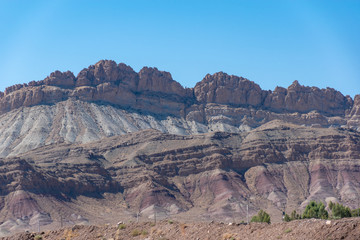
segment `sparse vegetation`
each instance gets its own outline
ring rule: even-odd
[[[335,218],[341,218],[350,217],[352,216],[352,212],[349,207],[345,207],[344,205],[338,203],[334,203],[330,201],[329,204],[329,208],[332,212],[332,217]]]
[[[122,230],[126,228],[126,225],[124,224],[119,224],[118,229]]]
[[[360,215],[360,208],[352,210],[351,211],[351,216],[354,217],[359,217]]]
[[[42,240],[44,238],[40,235],[36,235],[34,238],[34,240]]]
[[[169,224],[173,224],[174,223],[173,220],[169,220],[168,222]]]
[[[223,240],[233,240],[234,239],[233,234],[229,233],[224,233],[223,236]]]
[[[319,202],[311,201],[306,207],[304,212],[302,216],[304,218],[314,218],[327,219],[328,217],[328,213],[325,209],[325,205],[321,202]]]
[[[289,233],[293,230],[289,228],[290,229],[287,229],[283,232],[288,233]]]
[[[285,222],[288,222],[294,220],[301,219],[301,215],[296,212],[296,210],[293,210],[290,215],[290,216],[287,214],[285,214],[284,219]]]
[[[131,236],[134,237],[141,235],[142,233],[140,230],[136,229],[135,229],[131,232]]]
[[[257,215],[253,216],[251,220],[251,222],[263,222],[270,223],[270,215],[264,211],[262,210],[260,210]]]
[[[185,224],[181,224],[180,226],[180,230],[183,235],[185,234],[185,230],[188,226]]]
[[[291,220],[290,216],[287,214],[285,214],[284,219],[285,222],[290,222]]]

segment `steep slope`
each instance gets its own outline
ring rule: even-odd
[[[153,217],[156,211],[158,219],[166,217],[191,220],[213,219],[220,220],[232,219],[245,220],[247,203],[251,214],[262,208],[270,212],[275,221],[279,221],[282,210],[302,209],[310,200],[337,201],[356,208],[360,190],[360,136],[358,132],[340,129],[309,128],[277,121],[273,121],[254,130],[238,134],[219,132],[188,136],[165,134],[155,130],[148,130],[137,132],[119,137],[115,136],[93,143],[74,145],[64,143],[42,147],[15,158],[2,159],[0,178],[4,183],[1,187],[1,221],[20,219],[26,227],[32,227],[29,221],[36,214],[40,213],[48,217],[48,227],[60,225],[58,209],[62,209],[64,221],[70,221],[72,215],[81,216],[93,223],[104,221],[116,221],[119,217],[132,218],[138,211],[143,218]],[[17,224],[6,223],[3,229],[7,226],[19,227]],[[22,198],[13,198],[14,194],[20,194]],[[97,212],[105,212],[99,217]]]
[[[56,71],[42,81],[15,85],[6,89],[5,93],[0,93],[0,157],[13,156],[48,144],[65,142],[74,143],[85,143],[111,136],[152,128],[168,133],[186,135],[218,131],[237,133],[250,130],[270,121],[277,119],[292,123],[309,126],[336,127],[347,127],[359,130],[359,95],[354,100],[331,88],[323,89],[302,86],[296,81],[286,89],[279,87],[273,91],[264,91],[256,84],[244,78],[228,75],[222,72],[207,76],[192,89],[184,88],[171,77],[170,73],[151,68],[145,67],[138,73],[124,63],[117,64],[113,61],[103,60],[84,69],[75,77],[73,73]]]

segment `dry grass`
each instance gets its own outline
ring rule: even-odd
[[[185,231],[188,226],[185,224],[181,224],[180,227],[180,231],[182,235],[185,235]]]
[[[236,239],[232,236],[235,234],[228,233],[224,233],[223,236],[223,240],[231,240]]]

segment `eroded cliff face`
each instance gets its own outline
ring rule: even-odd
[[[278,87],[273,91],[264,91],[256,84],[244,78],[233,76],[220,72],[207,76],[192,89],[184,88],[177,82],[173,80],[170,73],[153,68],[144,67],[138,74],[130,67],[122,63],[117,64],[113,61],[103,60],[82,70],[76,77],[70,72],[62,72],[56,71],[42,81],[9,87],[0,96],[0,157],[12,156],[42,146],[56,142],[84,143],[115,135],[122,135],[127,133],[150,128],[154,128],[166,133],[185,135],[218,131],[237,133],[250,130],[276,119],[300,125],[330,127],[348,127],[359,130],[359,96],[354,100],[333,89],[323,89],[302,86],[296,81],[286,89]]]
[[[218,132],[189,136],[172,135],[153,130],[140,131],[120,137],[115,136],[87,144],[55,144],[39,148],[13,158],[4,159],[0,168],[1,190],[1,221],[11,218],[30,219],[39,212],[48,216],[54,223],[59,221],[56,209],[66,209],[64,219],[69,218],[74,214],[85,216],[90,221],[96,222],[98,211],[102,212],[114,203],[109,194],[117,196],[116,213],[122,212],[135,213],[139,212],[143,218],[151,217],[156,210],[159,217],[187,217],[193,220],[210,219],[233,220],[231,219],[246,220],[246,204],[250,205],[250,214],[254,213],[260,208],[265,209],[272,214],[273,221],[279,221],[282,211],[302,210],[310,200],[339,202],[356,208],[360,190],[360,136],[358,132],[344,129],[329,129],[304,127],[277,121],[273,121],[251,131],[240,133],[230,133]],[[95,208],[90,207],[94,198],[98,199]],[[116,218],[114,213],[109,213],[108,218]],[[70,207],[73,202],[77,207]],[[21,200],[25,205],[19,204]]]
[[[172,78],[170,73],[146,67],[138,73],[125,64],[103,60],[84,69],[75,77],[73,73],[56,71],[42,81],[8,87],[0,96],[0,234],[32,228],[39,222],[51,228],[59,226],[61,219],[69,224],[118,221],[120,216],[126,219],[132,218],[139,212],[144,218],[165,217],[198,220],[245,220],[247,204],[251,215],[261,208],[271,213],[274,221],[280,220],[282,211],[301,210],[310,200],[337,201],[356,208],[360,190],[360,134],[360,94],[352,99],[331,88],[323,89],[302,86],[296,81],[287,88],[278,87],[273,91],[264,91],[256,84],[244,78],[233,76],[220,72],[207,76],[192,89],[184,88]]]
[[[178,83],[172,79],[170,73],[160,71],[155,68],[144,68],[138,73],[134,72],[132,68],[126,65],[121,63],[117,65],[114,61],[107,61],[103,60],[87,68],[82,70],[76,78],[71,72],[61,72],[57,71],[50,74],[50,76],[39,82],[30,82],[29,84],[17,85],[7,88],[0,100],[0,114],[25,106],[34,106],[42,104],[51,104],[71,99],[93,102],[103,102],[145,111],[157,114],[181,116],[184,112],[187,101],[187,96],[191,95],[191,91],[187,91]]]
[[[299,113],[303,114],[315,111],[325,116],[338,116],[343,117],[350,114],[354,105],[353,100],[348,96],[343,96],[340,92],[330,88],[324,89],[302,86],[296,81],[286,89],[278,86],[274,91],[264,91],[256,84],[244,78],[231,75],[221,72],[211,75],[209,74],[192,89],[183,88],[179,83],[173,80],[170,73],[153,68],[144,67],[138,74],[130,67],[122,63],[118,64],[109,60],[103,60],[82,70],[76,78],[71,72],[63,72],[55,71],[48,77],[41,81],[15,85],[6,89],[0,96],[0,114],[25,106],[56,103],[70,98],[93,102],[104,102],[156,114],[171,115],[182,117],[193,115],[193,111],[200,111],[200,114],[206,115],[203,110],[208,105],[228,106],[234,108],[252,108],[277,113]],[[203,120],[208,116],[201,116]]]

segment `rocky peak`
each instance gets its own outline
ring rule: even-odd
[[[56,71],[52,73],[49,76],[43,80],[43,84],[45,85],[62,87],[63,88],[73,88],[75,85],[75,77],[73,73],[69,71],[64,72]]]
[[[288,88],[277,87],[273,92],[262,90],[259,85],[245,78],[227,74],[223,72],[208,74],[192,89],[186,89],[173,79],[169,72],[161,71],[156,68],[144,67],[138,74],[130,66],[110,60],[102,60],[84,69],[75,77],[71,71],[64,72],[56,71],[52,73],[42,81],[33,81],[27,84],[19,84],[6,88],[5,92],[0,94],[0,114],[22,106],[31,106],[44,103],[53,103],[65,100],[71,97],[85,101],[101,101],[137,109],[142,109],[156,113],[179,115],[192,110],[198,108],[199,104],[205,105],[211,103],[236,107],[251,107],[279,113],[285,112],[290,113],[294,112],[305,113],[315,111],[328,116],[344,116],[350,114],[353,104],[351,97],[342,95],[339,91],[331,88],[321,89],[314,87],[303,86],[298,81],[294,81]],[[195,114],[197,119],[204,119],[200,111]]]
[[[186,96],[186,92],[184,88],[177,82],[173,80],[171,75],[169,72],[161,71],[160,71],[156,68],[145,67],[140,70],[139,75],[139,80],[138,89],[137,89],[139,92],[143,91],[147,91],[160,92],[168,94],[175,94],[184,97]]]
[[[13,92],[21,89],[27,86],[27,84],[15,84],[15,85],[8,87],[5,89],[4,95],[7,95]]]
[[[340,115],[344,116],[349,109],[351,108],[352,104],[352,99],[343,95],[338,91],[332,88],[320,89],[316,87],[309,87],[301,85],[296,79],[287,89],[282,88],[278,87],[272,93],[268,95],[264,102],[264,106],[278,112],[284,111],[306,113],[314,110],[318,111],[327,115]]]
[[[129,67],[125,68],[126,64],[117,65],[115,61],[109,60],[102,60],[93,65],[89,66],[89,67],[84,69],[79,73],[77,77],[76,86],[96,86],[103,83],[108,82],[120,82],[123,75],[129,72],[136,73]],[[124,71],[126,72],[121,72]]]
[[[196,98],[199,102],[206,103],[215,103],[235,105],[245,105],[258,106],[262,103],[263,94],[265,94],[258,85],[248,79],[232,75],[229,75],[223,72],[219,72],[212,75],[208,74],[205,77],[202,81],[196,84],[194,91]]]
[[[356,95],[354,98],[353,105],[352,110],[351,108],[350,116],[358,116],[360,119],[360,95]]]

